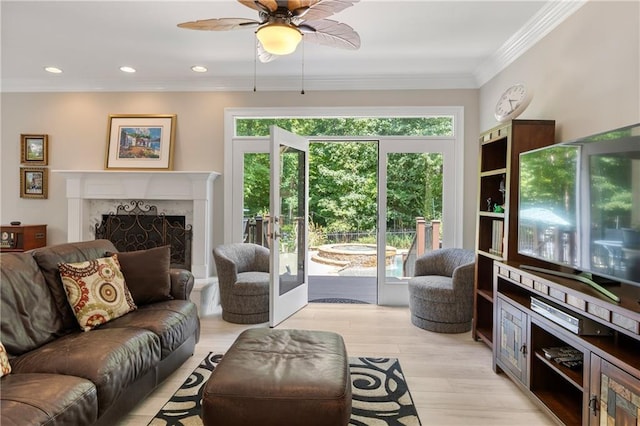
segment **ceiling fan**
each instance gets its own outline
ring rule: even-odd
[[[257,51],[259,60],[263,62],[270,62],[279,56],[293,53],[303,37],[305,41],[327,46],[355,50],[360,47],[360,38],[358,34],[353,28],[346,24],[326,18],[351,6],[360,0],[236,0],[242,4],[259,12],[259,20],[243,18],[217,18],[179,23],[178,27],[187,29],[211,31],[225,31],[257,27],[256,34],[258,41]]]

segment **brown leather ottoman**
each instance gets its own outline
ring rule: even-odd
[[[202,417],[204,425],[245,426],[280,426],[300,424],[307,426],[329,426],[348,425],[351,413],[351,384],[347,354],[342,337],[335,333],[321,331],[268,329],[261,328],[246,330],[239,336],[212,373],[204,389],[202,405]]]

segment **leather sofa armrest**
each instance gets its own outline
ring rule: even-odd
[[[169,270],[171,281],[171,289],[170,293],[173,298],[183,300],[188,300],[193,289],[195,280],[193,275],[189,270],[173,268]]]

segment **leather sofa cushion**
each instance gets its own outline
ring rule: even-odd
[[[121,328],[105,329],[99,328],[88,332],[79,332],[67,335],[12,360],[13,373],[45,373],[69,375],[83,378],[92,382],[96,387],[99,406],[99,415],[132,383],[157,365],[160,360],[160,339],[153,333],[147,330],[135,328]]]
[[[49,426],[61,426],[91,424],[97,420],[98,414],[98,408],[96,388],[90,381],[78,377],[50,374],[36,374],[14,374],[1,378],[0,385],[2,392],[0,396],[0,402],[3,426],[14,426],[45,424]]]
[[[139,307],[137,310],[103,325],[101,329],[132,327],[144,328],[156,334],[160,338],[161,354],[162,360],[194,334],[198,340],[199,335],[199,324],[196,305],[190,301],[178,300],[165,301]]]
[[[110,251],[117,251],[112,243],[107,240],[101,239],[99,240],[87,241],[76,243],[67,243],[40,248],[32,250],[31,252],[41,270],[47,284],[54,298],[56,306],[65,328],[69,332],[77,330],[78,324],[75,316],[67,300],[67,297],[60,276],[58,266],[59,263],[73,263],[86,261],[104,257],[105,252]]]
[[[57,306],[33,257],[27,253],[3,253],[0,257],[0,330],[2,341],[10,358],[25,353],[46,343],[65,333],[65,327],[59,315]]]
[[[119,262],[128,287],[136,304],[141,305],[173,299],[170,293],[171,289],[170,273],[170,246],[165,246],[142,250],[116,253]],[[113,252],[107,252],[106,255],[110,256]]]

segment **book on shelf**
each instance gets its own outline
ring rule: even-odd
[[[502,220],[492,220],[492,243],[489,252],[496,255],[501,256],[503,252],[503,245],[504,223]]]

